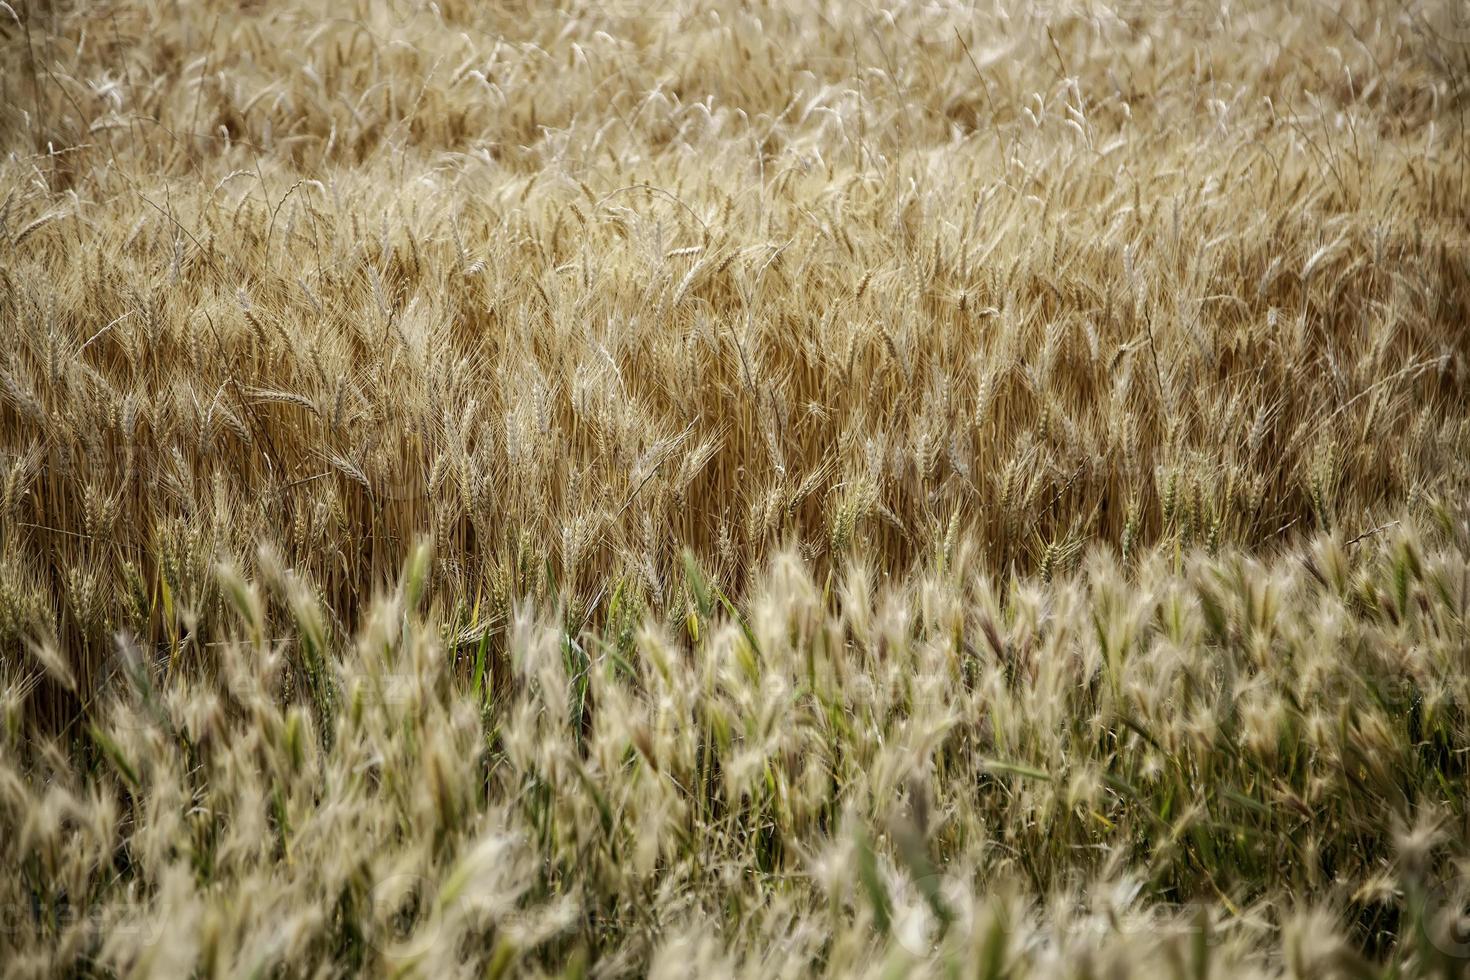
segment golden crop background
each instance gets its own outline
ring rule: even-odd
[[[353,869],[330,848],[372,851],[437,889],[495,821],[528,877],[505,893],[534,939],[474,943],[487,912],[459,918],[419,970],[491,967],[643,972],[702,914],[729,926],[698,962],[759,974],[784,920],[792,932],[771,970],[889,968],[894,912],[811,900],[813,861],[834,840],[861,854],[858,895],[890,895],[888,855],[940,862],[955,893],[1012,880],[1024,896],[1014,917],[978,910],[944,956],[1026,947],[1009,929],[1089,876],[1134,874],[1165,917],[1202,898],[1242,936],[1231,969],[1296,969],[1277,941],[1297,900],[1367,955],[1428,968],[1403,922],[1429,921],[1390,856],[1399,829],[1462,835],[1466,739],[1463,500],[1470,487],[1470,151],[1465,134],[1470,18],[1451,0],[1401,2],[657,2],[637,3],[13,2],[0,8],[0,647],[6,684],[8,861],[29,870],[7,896],[29,967],[168,972],[167,949],[199,972],[253,970],[259,910],[212,905],[207,890],[251,881],[283,909],[316,916],[264,962],[285,973],[387,968],[358,915],[386,868]],[[1267,744],[1223,778],[1184,732],[1205,731],[1158,679],[1147,714],[1098,705],[1109,618],[1087,606],[1112,577],[1128,580],[1149,680],[1182,671],[1219,697],[1249,683],[1297,700],[1268,718],[1298,733],[1346,711],[1299,764]],[[816,695],[812,649],[735,628],[782,581],[815,590],[808,639],[869,687],[908,669],[960,685],[941,711],[907,689],[889,713],[821,713],[820,751],[762,698]],[[385,707],[378,762],[352,749],[363,631],[392,614],[387,647],[444,724],[430,731]],[[158,942],[98,941],[95,921],[40,928],[58,893],[150,917],[184,902],[214,916],[215,960]],[[647,660],[668,643],[694,659],[752,659],[733,709],[711,692],[676,719]],[[1009,698],[1082,734],[1065,747],[1038,722],[1003,743],[957,749],[940,734]],[[910,790],[850,767],[864,738],[913,738],[930,729]],[[1351,713],[1394,656],[1423,664],[1366,749]],[[662,773],[672,794],[631,873],[620,805]],[[1250,623],[1281,616],[1334,685],[1316,707],[1297,696],[1298,664]],[[1254,835],[1320,834],[1332,857],[1248,846],[1210,807],[1231,794]],[[1331,780],[1315,767],[1328,757],[1375,765],[1439,738],[1409,792],[1345,763]],[[558,634],[564,673],[535,682],[517,614]],[[199,724],[273,760],[248,778],[198,740]],[[357,806],[376,830],[319,824],[295,871],[287,831]],[[891,833],[894,798],[967,830]],[[1055,788],[1001,803],[974,792],[1029,771]],[[392,802],[357,783],[390,755],[406,769]],[[1018,673],[1016,650],[1054,629],[1057,662]],[[1238,625],[1195,585],[1214,574],[1244,597]],[[414,542],[429,540],[421,600],[400,609]],[[1208,632],[1167,624],[1160,603],[1181,590]],[[1308,635],[1331,619],[1371,637],[1348,650]],[[1433,737],[1404,713],[1430,695],[1445,712]],[[575,724],[544,732],[541,716],[569,688]],[[1337,554],[1341,576],[1301,571],[1307,546]],[[93,864],[65,855],[80,822],[97,835]],[[708,719],[745,713],[767,727],[735,737]],[[398,925],[449,921],[422,895]],[[248,840],[232,866],[217,851],[223,823]],[[1091,836],[1053,825],[1085,799]],[[999,821],[1022,820],[1017,839],[979,847]],[[907,651],[946,635],[946,667]],[[677,764],[650,740],[655,729],[694,754]],[[934,581],[959,610],[935,631]],[[105,857],[117,835],[149,859]],[[248,692],[221,693],[236,660]],[[1067,932],[1055,908],[1035,928]]]

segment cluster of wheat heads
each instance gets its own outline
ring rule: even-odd
[[[1470,487],[1470,261],[1464,78],[1470,77],[1470,27],[1449,2],[909,2],[267,3],[0,3],[0,650],[6,696],[12,863],[30,868],[7,910],[33,933],[30,964],[45,964],[70,910],[130,902],[151,923],[169,887],[191,896],[232,881],[299,890],[301,956],[368,958],[363,903],[380,868],[319,880],[328,845],[382,853],[438,886],[492,824],[529,871],[506,886],[510,910],[556,895],[574,924],[512,946],[594,954],[604,971],[643,969],[699,916],[724,916],[734,963],[756,972],[782,921],[796,936],[781,955],[842,971],[899,925],[881,901],[877,932],[810,892],[823,838],[860,848],[859,890],[877,897],[903,840],[839,784],[824,818],[792,827],[761,792],[715,805],[681,774],[669,834],[636,858],[609,827],[635,757],[584,768],[598,729],[649,692],[639,628],[711,632],[772,590],[772,560],[799,563],[831,615],[856,569],[892,585],[884,617],[923,633],[922,579],[964,552],[966,574],[994,576],[998,623],[1028,601],[1052,611],[1092,552],[1129,579],[1138,605],[1210,555],[1256,556],[1247,593],[1287,576],[1307,540],[1376,553],[1391,532],[1424,535],[1453,562],[1458,505]],[[1072,805],[1022,812],[1029,835],[993,852],[931,839],[935,867],[980,889],[1012,873],[1032,903],[1082,890],[1097,853],[1117,854],[1145,897],[1179,911],[1201,881],[1252,951],[1281,938],[1287,896],[1310,898],[1361,949],[1385,955],[1417,918],[1385,843],[1420,814],[1416,794],[1385,805],[1374,786],[1302,820],[1336,842],[1302,879],[1274,848],[1226,876],[1234,825],[1210,806],[1237,793],[1286,821],[1263,781],[1180,768],[1180,798],[1142,792],[1125,820],[1096,805],[1103,848],[1055,830]],[[373,768],[343,672],[418,540],[433,540],[418,624],[392,641],[436,662],[434,739],[392,714],[398,785]],[[1089,758],[1100,780],[1140,734],[1077,699],[1098,696],[1087,658],[1050,666],[1084,687],[1063,697],[1096,745],[1039,738],[994,755],[1051,775]],[[1446,652],[1435,681],[1447,711],[1436,812],[1462,832],[1463,699]],[[765,738],[805,743],[801,730],[718,734],[693,714],[682,731],[711,787]],[[261,952],[261,909],[189,899],[221,932],[207,971]],[[517,674],[516,611],[559,634],[564,676]],[[1421,630],[1361,598],[1406,590],[1371,564],[1343,593],[1347,622]],[[261,755],[257,772],[205,771],[188,718]],[[106,862],[59,870],[84,814],[129,841]],[[76,956],[126,972],[163,947],[123,931],[103,956],[75,921]],[[996,785],[973,761],[926,774],[930,801]],[[110,735],[117,698],[143,698],[157,744]],[[1227,691],[1214,632],[1168,653]],[[545,736],[584,767],[511,761],[511,745]],[[282,586],[242,632],[239,583],[264,575]],[[983,687],[955,711],[1044,694],[1006,667],[1016,694]],[[577,732],[548,735],[536,705],[575,703]],[[596,798],[605,854],[565,829]],[[236,825],[251,843],[229,872],[211,842]],[[467,917],[432,955],[454,961],[484,923]],[[1273,648],[1250,663],[1279,687],[1295,676]],[[1389,894],[1373,919],[1337,877]],[[823,766],[863,755],[839,727]],[[1462,617],[1452,568],[1431,601]],[[449,826],[418,812],[425,792],[459,814]],[[899,714],[923,728],[949,716],[919,701]],[[398,924],[444,921],[422,894]],[[278,772],[262,762],[284,744],[306,767]],[[964,632],[949,655],[1001,657]],[[1278,612],[1317,629],[1315,598]],[[629,675],[598,695],[610,650]],[[1398,727],[1387,741],[1417,753],[1420,729]],[[143,793],[140,753],[168,769]],[[1186,726],[1187,712],[1161,693],[1160,718]],[[231,670],[256,685],[229,702]],[[439,769],[415,756],[445,738]],[[1261,818],[1261,834],[1303,830]],[[1334,738],[1356,746],[1351,715]]]
[[[463,600],[563,592],[592,615],[617,583],[665,602],[687,546],[734,595],[773,548],[790,543],[818,562],[853,549],[898,572],[954,531],[976,538],[996,570],[1055,571],[1094,543],[1267,546],[1302,530],[1366,531],[1385,514],[1463,488],[1467,336],[1466,155],[1455,49],[1417,11],[1255,3],[1242,10],[1026,8],[664,5],[512,10],[441,4],[214,6],[208,4],[39,5],[6,33],[0,431],[4,454],[5,562],[17,594],[6,622],[53,605],[69,657],[126,627],[158,643],[206,636],[215,604],[207,568],[271,539],[348,620],[422,533],[437,539],[435,585]]]
[[[258,582],[221,572],[235,630],[209,670],[154,677],[142,651],[128,647],[129,672],[87,722],[86,749],[28,738],[10,700],[0,756],[0,816],[17,831],[0,842],[10,961],[16,975],[252,976],[656,975],[662,976],[969,975],[1459,976],[1466,957],[1470,709],[1470,524],[1448,520],[1431,545],[1398,531],[1353,545],[1322,538],[1297,557],[1264,564],[1233,550],[1184,562],[1157,551],[1127,575],[1114,558],[1091,556],[1079,572],[1001,593],[963,545],[900,587],[857,559],[825,584],[795,553],[777,554],[737,616],[691,558],[683,575],[693,602],[686,617],[659,622],[622,610],[602,629],[570,634],[564,620],[522,607],[507,629],[504,661],[483,662],[463,684],[444,653],[443,623],[424,611],[430,552],[422,547],[347,644],[332,645],[311,587],[263,552]],[[272,610],[287,610],[293,643],[271,637]]]

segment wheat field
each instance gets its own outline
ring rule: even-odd
[[[1470,971],[1470,11],[1462,0],[650,0],[473,3],[462,0],[10,0],[0,3],[0,977],[400,977],[1459,977]]]

